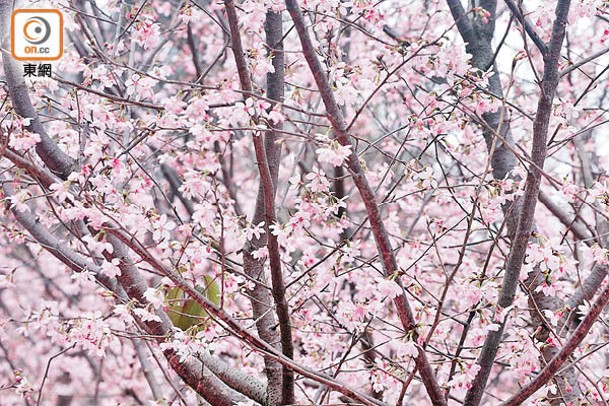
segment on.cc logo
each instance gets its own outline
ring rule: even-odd
[[[63,15],[58,9],[17,9],[13,11],[11,22],[11,52],[14,59],[21,61],[52,61],[60,59],[63,53]]]
[[[51,34],[51,27],[49,23],[45,18],[41,17],[32,17],[28,19],[23,28],[23,34],[25,38],[30,44],[37,45],[43,44],[45,42],[50,38]]]

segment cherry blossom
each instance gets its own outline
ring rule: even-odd
[[[167,215],[163,214],[151,223],[153,223],[153,232],[152,239],[159,241],[167,240],[171,238],[170,232],[176,227],[176,224],[172,221],[168,219]]]
[[[38,134],[27,131],[23,131],[19,133],[13,133],[11,137],[10,136],[9,146],[20,152],[26,151],[30,149],[40,142],[42,140]]]
[[[263,221],[256,225],[252,225],[251,227],[244,230],[247,239],[250,240],[255,237],[257,239],[259,239],[265,232],[264,228],[265,222]]]
[[[332,141],[329,146],[318,148],[316,151],[319,157],[319,161],[322,162],[328,163],[335,167],[340,166],[344,163],[347,158],[351,155],[351,146],[345,146],[341,145],[336,141]]]
[[[2,63],[0,69],[0,202],[0,386],[3,404],[96,404],[217,405],[350,404],[381,405],[606,404],[609,398],[609,373],[606,365],[608,281],[609,157],[603,137],[607,127],[607,1],[597,0],[466,2],[455,0],[406,1],[268,0],[189,2],[103,0],[95,2],[52,2],[65,16],[64,56],[53,64],[52,78],[24,77],[22,64],[9,55],[12,2],[0,2]]]

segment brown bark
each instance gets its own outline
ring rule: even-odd
[[[303,53],[317,85],[336,139],[344,146],[352,146],[351,140],[343,114],[337,104],[323,68],[316,54],[306,27],[302,13],[296,0],[286,0],[287,9],[293,21],[303,49]],[[383,222],[375,194],[370,186],[361,166],[356,151],[352,149],[347,165],[354,183],[358,190],[366,208],[371,228],[386,276],[390,277],[399,275],[399,271],[393,250]],[[416,366],[432,403],[443,406],[446,402],[424,349],[419,347],[418,355],[415,359]],[[394,299],[398,314],[405,331],[413,336],[413,341],[417,341],[418,334],[416,328],[416,322],[399,277],[396,280],[404,292]]]
[[[265,224],[265,238],[247,244],[244,250],[244,263],[248,274],[261,282],[265,280],[263,262],[255,260],[252,255],[253,251],[265,245],[268,247],[272,287],[271,292],[279,324],[279,337],[282,353],[290,359],[294,359],[294,351],[290,316],[282,274],[279,245],[276,237],[271,232],[270,226],[277,223],[276,218],[275,198],[277,187],[278,170],[281,148],[276,142],[279,136],[278,132],[270,129],[263,140],[260,133],[252,135],[260,177],[259,192],[253,220],[254,224],[259,224],[264,218]],[[282,103],[284,89],[284,74],[282,44],[283,33],[280,13],[267,12],[265,30],[268,44],[274,53],[274,61],[275,73],[267,76],[268,98]],[[248,66],[245,59],[239,31],[236,9],[232,0],[225,0],[226,12],[230,30],[233,52],[242,89],[246,96],[254,97],[254,93]],[[277,379],[277,365],[267,359],[266,365],[269,382],[269,403],[278,404],[279,381],[281,384],[281,404],[291,404],[295,402],[294,387],[294,375],[292,370],[284,366],[282,370],[281,381]],[[260,336],[274,344],[277,340],[272,318],[264,316],[272,306],[268,293],[259,284],[253,289],[259,292],[252,292],[253,300],[260,300],[255,307],[254,317],[258,320],[257,325]],[[259,123],[259,117],[254,117],[254,122]],[[276,127],[279,131],[282,127]]]

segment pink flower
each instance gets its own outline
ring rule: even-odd
[[[449,386],[460,389],[468,389],[471,387],[471,383],[477,374],[481,367],[477,364],[473,363],[468,367],[463,368],[461,374],[456,374],[454,378],[448,383]]]
[[[255,102],[253,98],[247,98],[244,103],[240,102],[236,103],[235,107],[242,110],[250,116],[254,116],[256,113]]]
[[[251,225],[251,227],[245,229],[244,232],[248,241],[251,241],[254,236],[256,239],[260,239],[261,235],[265,233],[264,227],[265,223],[264,220],[257,225]]]
[[[9,146],[14,149],[18,151],[26,151],[30,149],[34,146],[41,141],[40,135],[25,130],[18,133],[11,134],[9,142]]]
[[[121,270],[119,266],[120,260],[117,258],[113,258],[112,261],[104,261],[101,266],[101,272],[111,278],[122,275],[121,274]]]
[[[309,187],[312,192],[317,193],[327,193],[330,189],[330,183],[326,177],[326,175],[324,171],[316,166],[314,166],[311,171],[306,175],[306,179],[310,181]]]
[[[89,251],[94,255],[98,257],[102,257],[104,250],[111,254],[113,251],[113,245],[108,242],[102,241],[98,241],[90,235],[86,235],[82,239],[86,244]]]
[[[70,195],[69,190],[68,191],[69,184],[66,182],[62,182],[60,183],[56,183],[52,184],[49,188],[52,192],[53,190],[53,195],[57,198],[60,203],[62,203],[66,200],[67,200]]]
[[[344,161],[348,159],[351,154],[351,146],[344,146],[340,144],[334,139],[329,146],[323,147],[320,148],[316,151],[319,157],[319,161],[322,162],[328,163],[336,167],[342,165]]]
[[[397,353],[398,357],[406,358],[407,357],[416,357],[418,354],[418,349],[416,344],[412,341],[409,340],[405,342],[399,342],[398,344],[398,348]]]
[[[394,281],[383,277],[376,278],[377,285],[376,290],[379,298],[383,298],[392,299],[401,294],[402,294],[402,290],[398,284]]]
[[[144,308],[134,308],[133,311],[134,315],[138,317],[142,322],[162,322],[161,318],[157,315]]]
[[[424,190],[437,187],[437,183],[434,177],[434,173],[431,167],[427,166],[413,177],[419,180],[419,187]]]
[[[165,298],[162,289],[147,288],[143,295],[150,304],[153,307],[157,309],[163,307]]]
[[[10,201],[12,206],[16,210],[20,212],[29,212],[30,210],[29,205],[28,207],[27,202],[31,196],[29,190],[23,189],[16,193],[12,196],[8,197],[9,201]]]
[[[153,222],[153,227],[154,231],[152,236],[155,241],[165,241],[170,240],[171,236],[170,232],[177,226],[173,221],[168,220],[167,215],[164,214],[159,217]]]
[[[158,23],[154,23],[151,19],[147,19],[144,21],[136,24],[136,29],[134,37],[134,41],[140,44],[145,49],[149,49],[155,47],[159,43],[160,35],[160,28]]]
[[[258,260],[265,259],[268,257],[269,252],[267,247],[263,247],[259,249],[252,252],[252,256],[253,258]]]
[[[71,279],[75,281],[78,285],[83,286],[89,286],[93,284],[94,284],[95,278],[93,274],[86,269],[80,272],[75,272],[72,274]]]
[[[147,99],[152,98],[154,95],[152,87],[156,84],[155,80],[147,76],[141,76],[135,72],[130,78],[125,81],[125,84],[127,87],[126,91],[127,95],[134,95],[136,100]]]

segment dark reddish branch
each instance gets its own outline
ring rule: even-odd
[[[259,197],[254,218],[255,225],[259,221],[262,213],[264,219],[271,274],[272,292],[279,324],[279,329],[282,353],[288,358],[293,359],[294,353],[289,307],[285,295],[285,288],[282,272],[279,245],[276,236],[271,233],[270,226],[277,223],[276,217],[275,200],[278,172],[280,149],[276,142],[279,133],[272,131],[267,131],[264,140],[261,133],[253,135],[254,146],[260,177]],[[279,60],[274,60],[275,74],[267,76],[269,94],[269,98],[281,102],[283,97],[283,53],[281,49],[283,33],[280,13],[267,13],[267,19],[265,25],[265,32],[272,48],[277,47],[275,57],[279,56]],[[235,6],[233,0],[225,0],[226,13],[231,35],[231,41],[235,60],[242,89],[245,93],[254,96],[253,87],[241,40]],[[294,374],[292,370],[284,366],[282,370],[281,404],[291,404],[295,403],[294,386]],[[263,275],[263,267],[260,263],[257,268],[258,278]],[[254,121],[260,122],[259,118],[255,116]],[[251,255],[251,251],[246,252],[246,256]],[[271,372],[267,365],[267,371]]]
[[[143,295],[147,287],[143,279],[127,255],[126,247],[116,239],[111,238],[115,251],[112,256],[120,259],[123,273],[119,279],[119,284],[114,278],[109,278],[101,272],[101,268],[84,256],[74,251],[47,230],[32,212],[21,212],[12,207],[11,210],[16,219],[30,234],[36,242],[42,246],[54,256],[76,272],[88,271],[94,274],[97,281],[107,289],[116,294],[118,298],[126,302],[134,299],[145,305],[145,299]],[[183,378],[185,382],[212,404],[229,405],[234,400],[245,399],[227,388],[217,377],[211,375],[210,371],[203,371],[201,365],[192,362],[180,363],[179,358],[172,350],[164,352],[172,368]],[[226,374],[227,367],[224,363],[216,359],[205,359],[210,370],[229,386],[257,401],[262,402],[265,396],[265,385],[255,379],[237,371]],[[158,342],[164,342],[165,338],[171,336],[171,328],[166,315],[160,314],[165,322],[164,326],[157,323],[142,323],[146,331],[157,338]],[[6,197],[14,195],[15,189],[11,182],[3,179],[2,188]]]
[[[310,37],[306,29],[306,25],[298,4],[296,0],[286,0],[287,9],[293,21],[303,49],[303,53],[315,80],[325,107],[327,116],[332,126],[336,139],[344,146],[352,146],[350,136],[346,130],[347,126],[343,115],[336,101],[322,65],[318,59]],[[375,195],[364,174],[356,152],[352,150],[348,163],[348,168],[355,184],[365,205],[369,219],[370,225],[387,278],[396,275],[399,271],[393,250],[379,210]],[[446,401],[424,350],[419,347],[417,356],[415,360],[417,368],[429,395],[434,405],[445,405]],[[403,293],[394,299],[394,303],[397,309],[400,320],[406,332],[413,334],[415,343],[417,338],[416,323],[402,285]],[[401,286],[399,277],[395,280]]]
[[[569,358],[584,339],[602,312],[605,307],[609,302],[609,285],[607,285],[592,306],[590,310],[568,340],[556,355],[543,369],[538,375],[515,395],[502,405],[507,406],[515,406],[521,404],[544,385],[550,381],[557,373],[558,371]]]
[[[590,301],[600,288],[603,281],[607,275],[609,266],[601,263],[596,263],[593,267],[589,276],[585,279],[581,285],[569,298],[566,303],[565,308],[568,312],[564,316],[561,321],[560,327],[566,326],[567,331],[574,330],[580,322],[581,318],[577,313],[576,309],[586,301]],[[599,167],[598,156],[593,152],[586,152],[585,145],[592,135],[590,131],[582,137],[578,137],[573,140],[577,150],[581,164],[584,183],[586,188],[592,188],[594,183],[599,175],[597,167]],[[595,212],[596,222],[595,232],[599,243],[601,247],[606,248],[609,244],[609,223],[599,212]],[[598,201],[593,205],[598,208],[601,206]]]
[[[23,157],[11,149],[7,148],[4,152],[4,156],[10,160],[14,165],[20,168],[25,170],[31,176],[35,178],[44,188],[49,189],[50,185],[61,180],[57,178],[54,175],[44,168],[39,167],[29,160]]]
[[[492,45],[497,4],[497,0],[484,0],[478,4],[490,13],[488,23],[466,13],[460,1],[456,0],[447,0],[452,14],[461,35],[466,43],[466,49],[472,56],[472,62],[473,66],[484,71],[492,68],[495,73],[489,80],[489,90],[500,97],[504,94],[495,62],[495,52]],[[515,180],[521,180],[514,177],[512,170],[517,162],[517,158],[513,151],[514,142],[511,134],[509,118],[501,109],[494,112],[487,112],[483,114],[484,125],[483,130],[484,137],[491,156],[494,178],[501,180],[507,176]],[[529,278],[526,283],[531,286],[529,300],[531,308],[535,308],[555,310],[564,306],[540,293],[536,293],[536,288],[543,278]],[[506,218],[508,237],[512,240],[515,234],[522,203],[517,199],[515,205],[507,204],[502,207]],[[541,327],[537,330],[536,338],[542,342],[549,337],[549,331],[542,319],[533,311],[532,320],[534,327]],[[560,389],[565,387],[564,381],[565,377],[569,382],[576,382],[575,370],[571,367],[556,381]],[[548,200],[543,203],[564,222],[568,221],[568,216]],[[548,347],[542,353],[545,364],[552,358],[554,347]],[[575,399],[580,389],[572,384],[573,391],[562,390],[568,398]],[[585,230],[576,223],[573,228],[574,234],[582,236]],[[540,195],[539,199],[543,202],[544,195]],[[567,227],[572,224],[569,220]]]
[[[499,309],[505,309],[512,305],[518,285],[520,273],[525,257],[529,239],[533,228],[535,209],[541,181],[541,176],[546,155],[546,142],[550,117],[552,110],[552,104],[559,79],[558,63],[560,59],[560,53],[565,33],[570,0],[559,0],[556,9],[556,16],[553,26],[552,35],[547,53],[544,57],[544,74],[541,86],[541,92],[533,127],[533,142],[531,154],[532,163],[529,168],[525,188],[520,215],[508,258],[498,304]],[[465,397],[465,404],[472,405],[478,405],[483,395],[501,340],[505,325],[505,320],[498,330],[489,332],[484,344],[478,361],[480,369]]]
[[[181,362],[178,354],[173,349],[167,349],[163,352],[175,372],[190,386],[208,402],[212,405],[223,406],[231,406],[240,401],[247,401],[246,397],[225,385],[219,378],[193,358]],[[126,297],[135,301],[136,305],[143,306],[149,304],[143,294],[148,290],[148,285],[129,256],[127,247],[120,240],[113,236],[109,236],[108,240],[112,245],[114,249],[113,253],[106,256],[109,261],[117,257],[120,261],[119,266],[122,274],[116,277],[126,293]],[[164,312],[158,310],[157,315],[161,318],[161,322],[151,321],[139,323],[148,334],[154,337],[159,344],[165,342],[167,338],[173,336],[172,323]],[[257,393],[256,401],[261,401],[264,397],[263,384],[259,387],[248,390],[240,389],[244,392],[250,392]]]
[[[239,30],[239,24],[235,6],[233,0],[224,0],[226,13],[229,25],[231,37],[231,43],[240,83],[242,90],[248,95],[253,96],[253,87],[243,47]]]
[[[20,72],[19,65],[3,52],[4,68],[11,102],[16,112],[23,117],[32,119],[27,129],[40,135],[41,141],[36,146],[36,152],[47,166],[60,177],[65,180],[75,167],[75,161],[62,151],[48,135],[44,127],[31,103],[26,85]],[[39,224],[35,217],[29,213],[23,213],[13,210],[16,218],[44,248],[78,273],[84,269],[94,270],[94,266],[84,257],[70,250],[60,241]],[[209,390],[210,385],[203,387],[206,381],[217,381],[217,377],[210,377],[206,380],[201,377],[199,371],[179,363],[176,355],[172,353],[167,353],[170,364],[189,386],[196,390],[203,396],[202,390]],[[28,162],[7,150],[6,154],[15,164],[28,170],[34,176],[41,180],[47,188],[53,177],[41,169],[37,169]],[[101,283],[112,291],[116,291],[117,287],[116,282],[99,273],[96,276]],[[10,11],[10,2],[0,2],[0,22],[6,22]],[[7,24],[0,24],[2,28],[2,41],[5,45],[8,38]],[[3,187],[6,194],[11,195],[13,191],[11,184],[5,183]],[[217,402],[214,404],[232,404],[232,399],[225,402]]]
[[[167,276],[175,285],[181,289],[191,298],[201,306],[235,336],[259,352],[272,358],[288,368],[329,388],[365,405],[384,405],[383,403],[357,391],[327,375],[309,369],[288,358],[276,350],[273,346],[254,335],[238,321],[234,319],[222,308],[218,307],[182,277],[171,270],[150,253],[136,238],[121,230],[109,225],[106,232],[115,236],[126,245],[163,276]]]

